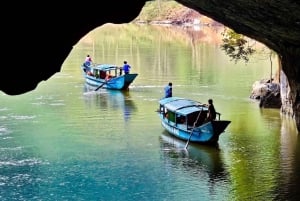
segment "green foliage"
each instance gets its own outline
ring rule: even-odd
[[[227,55],[233,60],[237,63],[237,61],[243,60],[247,63],[249,60],[249,56],[251,56],[255,51],[256,50],[249,46],[249,42],[246,40],[244,36],[233,31],[234,30],[227,29],[222,33],[223,37],[222,42],[223,40],[223,44],[221,45],[221,49],[224,50]]]

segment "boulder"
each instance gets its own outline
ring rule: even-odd
[[[281,104],[280,89],[280,84],[278,83],[273,83],[269,80],[263,79],[264,80],[257,81],[253,84],[252,89],[252,91],[250,97],[252,99],[260,100],[259,106],[261,107],[268,108],[281,108]]]

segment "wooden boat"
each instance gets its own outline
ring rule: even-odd
[[[221,114],[217,112],[217,116],[216,120],[210,121],[206,121],[208,110],[208,106],[199,102],[183,98],[177,97],[172,97],[159,100],[159,108],[157,111],[163,127],[172,135],[178,138],[192,142],[204,144],[215,144],[218,142],[220,134],[224,132],[227,127],[231,122],[227,120],[220,120],[220,116]]]
[[[98,88],[103,88],[117,90],[125,90],[129,89],[130,84],[134,81],[138,74],[136,73],[131,73],[127,74],[123,73],[123,71],[122,67],[119,67],[115,65],[107,64],[92,64],[88,66],[84,64],[81,65],[83,66],[81,66],[86,83],[91,86],[95,87],[96,90],[100,89]]]

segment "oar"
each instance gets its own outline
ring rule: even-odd
[[[107,82],[108,81],[105,82],[96,88],[95,91],[96,91],[106,84]]]
[[[200,109],[200,111],[195,122],[194,123],[194,124],[189,137],[187,142],[185,146],[185,149],[187,149],[190,139],[192,135],[193,131],[196,126],[196,122],[197,123],[201,113],[203,109],[203,107],[201,111]]]

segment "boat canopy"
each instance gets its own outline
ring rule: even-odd
[[[206,106],[199,102],[187,99],[176,97],[172,97],[168,98],[165,98],[159,101],[159,102],[162,106],[163,104],[165,108],[178,114],[185,115],[195,112],[203,110],[203,111],[207,111],[208,109]]]
[[[193,106],[199,106],[204,105],[200,103],[192,100],[182,98],[172,97],[171,98],[167,98],[160,100],[160,104],[166,106],[164,107],[172,111],[173,111],[177,110],[181,108]]]
[[[161,105],[164,105],[170,102],[180,100],[185,100],[183,98],[175,97],[170,97],[168,98],[164,98],[159,101],[160,106]]]
[[[204,111],[208,111],[208,108],[206,107],[201,107],[203,106],[199,107],[192,106],[190,107],[186,107],[175,111],[177,115],[178,114],[183,116],[187,116],[189,114],[196,112]]]
[[[107,71],[114,70],[120,68],[120,67],[115,66],[117,65],[107,64],[99,64],[95,66],[94,69],[97,69],[103,71]]]

